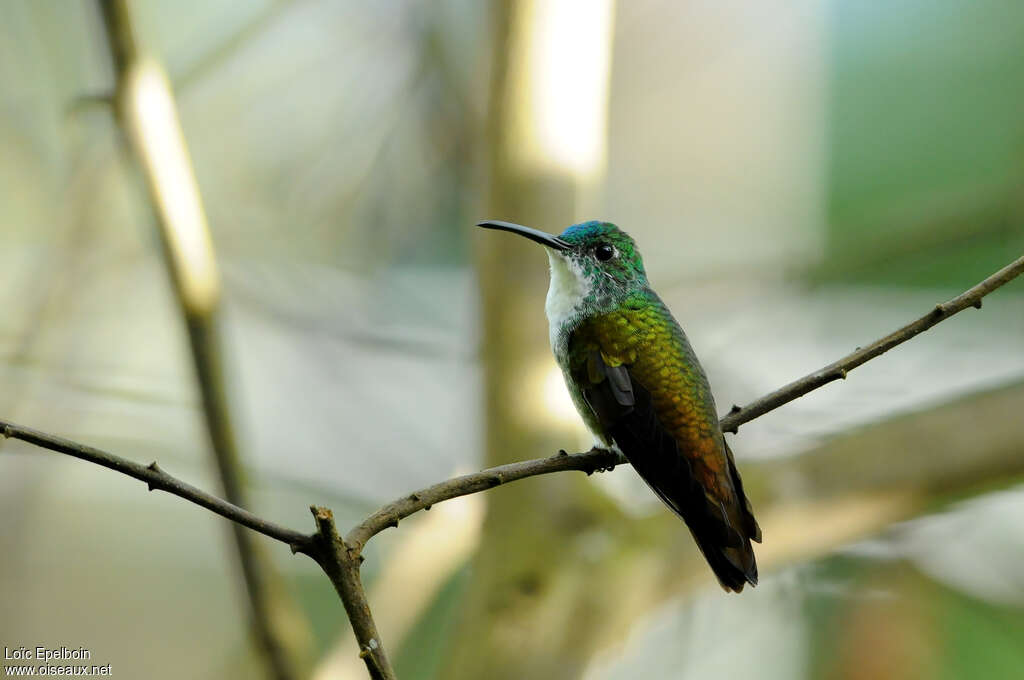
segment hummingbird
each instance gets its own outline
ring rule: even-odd
[[[550,284],[545,303],[551,347],[577,411],[599,445],[618,448],[652,490],[686,525],[723,589],[739,593],[747,583],[756,586],[758,573],[751,541],[761,543],[761,534],[732,455],[721,430],[709,382],[681,327],[649,283],[642,260],[633,238],[609,222],[590,221],[570,226],[557,236],[532,228],[501,221],[483,221],[478,227],[512,232],[545,246],[550,264]]]

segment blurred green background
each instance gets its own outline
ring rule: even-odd
[[[1024,253],[1024,5],[1017,0],[799,0],[789,3],[577,0],[381,2],[139,0],[129,4],[139,46],[166,68],[206,212],[222,288],[216,339],[248,503],[260,515],[311,530],[308,504],[329,504],[343,529],[400,494],[484,465],[589,447],[550,357],[543,306],[547,267],[536,246],[471,228],[478,219],[505,219],[552,231],[587,218],[611,219],[637,238],[653,284],[685,327],[707,370],[723,413],[881,337]],[[1019,282],[835,383],[746,425],[731,441],[764,531],[761,586],[735,597],[719,592],[686,532],[627,467],[602,475],[551,475],[440,506],[374,538],[363,570],[381,634],[401,678],[1019,678],[1024,669],[1024,285]],[[160,466],[208,490],[220,488],[189,342],[145,181],[109,99],[117,81],[102,14],[92,1],[6,0],[0,8],[0,417]],[[122,678],[243,678],[266,676],[227,524],[203,510],[96,467],[8,440],[0,449],[0,646],[84,646]],[[276,630],[288,657],[284,678],[361,678],[365,675],[340,604],[317,565],[259,537]]]

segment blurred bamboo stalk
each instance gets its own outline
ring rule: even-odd
[[[140,52],[127,0],[98,0],[116,75],[116,114],[146,179],[161,238],[163,255],[186,325],[207,428],[225,498],[236,506],[249,507],[224,374],[220,317],[220,286],[213,248],[203,207],[179,121],[171,87],[162,66]],[[250,607],[251,626],[272,678],[287,680],[308,676],[311,633],[305,620],[285,591],[269,560],[243,526],[232,524],[235,547]]]
[[[575,222],[586,187],[603,173],[612,3],[571,0],[524,1],[504,0],[493,3],[491,22],[492,66],[485,139],[478,145],[488,150],[489,194],[481,217],[517,221],[552,229]],[[529,485],[514,485],[488,495],[485,521],[463,610],[440,676],[448,678],[567,678],[577,676],[587,658],[585,642],[595,622],[589,615],[569,622],[566,617],[592,598],[602,580],[571,546],[587,527],[602,526],[613,532],[624,523],[620,509],[580,475],[550,475]],[[529,244],[479,238],[476,247],[482,325],[481,354],[485,376],[486,464],[495,465],[521,459],[526,451],[555,451],[578,439],[575,423],[554,419],[538,396],[538,377],[554,364],[547,346],[547,323],[541,307],[547,285],[543,259]]]

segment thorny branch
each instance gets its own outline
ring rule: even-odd
[[[592,472],[613,468],[627,461],[616,452],[596,448],[587,452],[571,454],[562,451],[553,456],[513,463],[450,479],[412,493],[385,505],[351,530],[343,540],[338,532],[330,509],[311,507],[317,530],[309,535],[278,525],[167,474],[154,463],[142,465],[92,447],[0,420],[0,432],[5,436],[101,465],[144,482],[153,490],[161,490],[190,501],[243,526],[287,544],[293,551],[309,555],[318,563],[333,584],[345,608],[371,679],[392,680],[396,679],[380,640],[359,575],[363,548],[372,537],[418,511],[428,509],[434,504],[532,476],[572,470]],[[738,427],[836,379],[845,378],[848,372],[967,308],[980,308],[982,298],[1024,272],[1023,256],[960,295],[936,307],[921,318],[827,366],[766,395],[744,407],[735,406],[720,422],[723,431],[736,432]]]

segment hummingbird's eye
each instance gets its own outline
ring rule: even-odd
[[[613,258],[615,254],[615,248],[608,244],[599,244],[594,251],[595,257],[600,261],[607,261]]]

